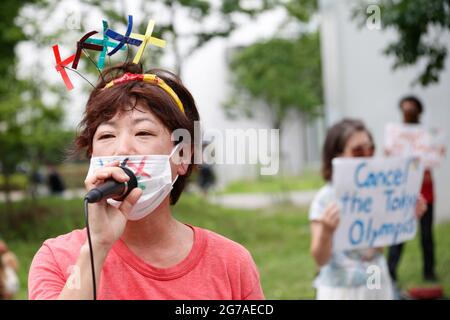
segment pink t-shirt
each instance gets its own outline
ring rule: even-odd
[[[163,269],[154,267],[146,263],[133,253],[121,239],[117,241],[109,253],[104,263],[97,295],[97,299],[147,299],[158,300],[169,299],[178,300],[203,299],[226,300],[243,300],[264,299],[257,268],[250,254],[243,246],[213,232],[196,227],[190,226],[194,231],[194,244],[188,256],[175,266]],[[83,228],[55,238],[47,240],[35,255],[30,268],[28,285],[29,299],[56,299],[59,295],[72,272],[78,258],[80,250],[86,239],[86,232]]]

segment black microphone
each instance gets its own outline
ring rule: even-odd
[[[137,179],[133,172],[129,169],[125,167],[125,165],[129,158],[126,158],[119,167],[131,178],[125,182],[118,182],[112,178],[107,180],[101,185],[91,190],[86,194],[85,199],[89,203],[94,203],[106,198],[117,197],[121,198],[116,200],[120,201],[127,197],[131,190],[137,187]]]

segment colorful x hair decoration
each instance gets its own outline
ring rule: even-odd
[[[107,54],[111,56],[117,52],[119,50],[126,44],[138,46],[142,43],[142,41],[137,39],[131,38],[130,36],[132,29],[133,24],[133,20],[131,15],[128,16],[128,21],[127,30],[124,36],[110,29],[107,30],[106,33],[107,36],[115,40],[120,42],[112,51]]]
[[[77,49],[74,60],[72,66],[73,69],[77,69],[78,63],[81,56],[82,50],[83,49],[88,49],[97,51],[101,51],[103,50],[103,46],[94,44],[86,43],[85,41],[93,35],[99,33],[96,31],[91,31],[84,35],[77,43]]]
[[[115,47],[116,43],[109,41],[106,32],[108,29],[108,25],[107,21],[103,20],[102,19],[103,27],[103,39],[93,39],[89,38],[84,42],[93,44],[100,45],[104,48],[103,49],[99,56],[98,61],[98,66],[97,66],[100,71],[102,71],[104,67],[105,56],[106,56],[108,49],[108,47]],[[126,46],[122,46],[119,50],[126,50]]]
[[[66,66],[72,62],[75,58],[75,54],[74,54],[62,61],[61,62],[61,58],[59,50],[59,46],[56,44],[57,45],[53,45],[53,52],[55,57],[56,63],[55,67],[58,73],[59,72],[60,73],[63,80],[66,86],[67,90],[71,91],[74,87],[65,69]]]
[[[155,22],[154,20],[149,20],[145,34],[146,35],[143,35],[135,33],[131,33],[131,37],[141,40],[142,42],[135,57],[133,61],[133,63],[138,64],[148,43],[152,44],[159,47],[164,48],[166,43],[164,40],[153,37],[152,38],[152,33],[154,28]]]

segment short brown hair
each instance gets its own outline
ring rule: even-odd
[[[79,125],[79,131],[75,140],[74,153],[78,153],[84,150],[87,157],[91,157],[92,153],[93,136],[100,124],[113,118],[118,111],[134,109],[138,104],[148,109],[171,132],[179,128],[186,129],[194,138],[194,122],[199,120],[199,115],[193,97],[184,85],[179,77],[169,71],[161,69],[153,69],[143,72],[142,65],[127,62],[107,69],[103,72],[97,85],[90,94],[82,120]],[[184,107],[185,113],[181,112],[173,98],[161,88],[151,83],[140,81],[132,81],[116,85],[106,90],[102,90],[108,82],[121,76],[127,72],[138,74],[147,73],[155,74],[169,85],[176,92]],[[194,152],[191,153],[191,162],[185,175],[179,176],[173,187],[170,196],[170,203],[175,204],[178,200],[192,171]],[[127,108],[131,105],[131,109]]]
[[[332,160],[337,157],[344,152],[345,146],[348,141],[350,137],[353,133],[363,131],[367,133],[373,145],[373,139],[371,134],[362,121],[354,119],[348,119],[348,118],[340,121],[332,126],[328,129],[323,147],[322,156],[322,175],[325,181],[331,181],[332,177]]]

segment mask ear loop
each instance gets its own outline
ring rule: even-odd
[[[175,178],[172,182],[171,186],[173,187],[177,180],[179,176],[178,173]]]
[[[180,143],[179,143],[174,147],[169,155],[169,159],[173,157],[176,152],[179,151],[180,147],[182,143],[181,141]]]
[[[173,157],[176,152],[180,151],[180,147],[182,144],[182,142],[180,142],[174,147],[169,155],[169,160]],[[177,180],[179,176],[178,173],[175,178],[172,182],[171,186],[173,187],[173,186]],[[182,161],[178,161],[176,162],[172,162],[177,165],[183,164],[182,163]]]

